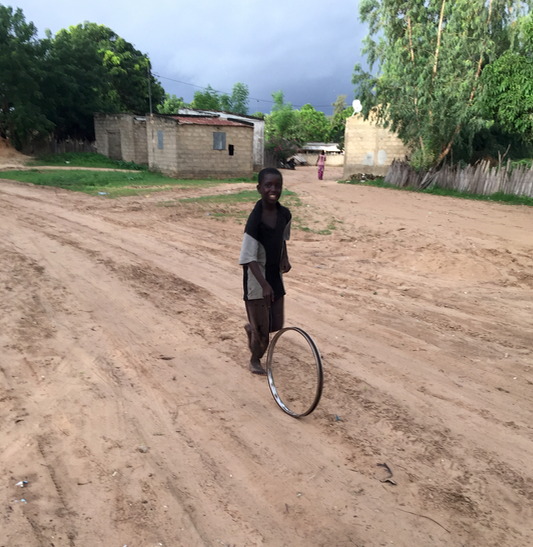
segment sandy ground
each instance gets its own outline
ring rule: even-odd
[[[243,225],[174,201],[194,190],[168,192],[114,200],[0,180],[0,505],[0,547],[281,546],[527,547],[533,545],[533,355],[532,351],[533,209],[339,184],[340,170],[328,169],[326,181],[316,181],[314,167],[284,173],[286,187],[298,192],[304,205],[292,211],[297,220],[314,231],[294,230],[289,249],[293,269],[287,277],[287,324],[304,327],[314,338],[324,357],[325,385],[322,401],[313,415],[298,421],[282,413],[272,398],[265,379],[248,372],[238,259]],[[389,465],[397,485],[383,481],[383,462]],[[330,235],[314,233],[326,225],[332,226]],[[226,185],[208,193],[229,191]]]
[[[25,168],[26,163],[32,158],[24,155],[17,151],[11,146],[10,142],[2,137],[0,137],[0,170],[15,169],[21,169]]]

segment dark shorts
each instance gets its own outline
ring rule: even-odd
[[[264,299],[256,300],[249,300],[245,302],[248,319],[251,327],[251,335],[249,339],[249,346],[252,354],[252,358],[262,358],[267,349],[269,341],[269,333],[278,331],[283,328],[284,318],[284,297],[280,297],[268,306]]]

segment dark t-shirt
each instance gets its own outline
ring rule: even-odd
[[[262,298],[262,290],[258,290],[257,281],[247,266],[248,262],[257,261],[266,280],[272,288],[275,300],[285,294],[280,267],[280,264],[284,242],[290,238],[290,229],[291,215],[290,210],[277,202],[277,218],[275,228],[269,227],[262,220],[263,204],[260,199],[256,204],[247,221],[239,263],[243,265],[244,299],[248,300]]]

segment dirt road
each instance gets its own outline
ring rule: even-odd
[[[174,201],[195,189],[114,200],[0,180],[0,501],[2,509],[0,547],[288,546],[526,547],[533,544],[533,313],[533,209],[338,184],[334,180],[341,172],[329,169],[327,181],[316,181],[314,168],[286,172],[285,186],[299,193],[303,205],[292,211],[297,222],[309,231],[294,230],[289,249],[293,269],[287,277],[287,323],[304,327],[314,338],[323,354],[326,375],[323,399],[314,414],[300,422],[283,414],[275,405],[264,378],[252,376],[247,369],[240,268],[237,264],[243,226]],[[389,464],[397,484],[380,482],[380,462]],[[209,193],[229,191],[226,185]],[[318,233],[326,224],[331,234]]]

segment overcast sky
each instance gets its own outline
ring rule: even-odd
[[[278,0],[161,0],[149,2],[138,0],[0,0],[1,4],[22,8],[27,21],[34,22],[42,38],[46,28],[55,34],[59,29],[87,21],[105,25],[150,57],[154,73],[158,75],[165,90],[190,102],[196,89],[210,84],[214,89],[231,93],[233,84],[240,81],[248,85],[250,92],[250,111],[270,112],[272,91],[284,90],[286,101],[298,108],[308,102],[318,110],[331,114],[331,103],[341,94],[347,95],[348,105],[354,99],[351,81],[354,64],[360,61],[361,42],[367,31],[357,18],[358,1]]]

